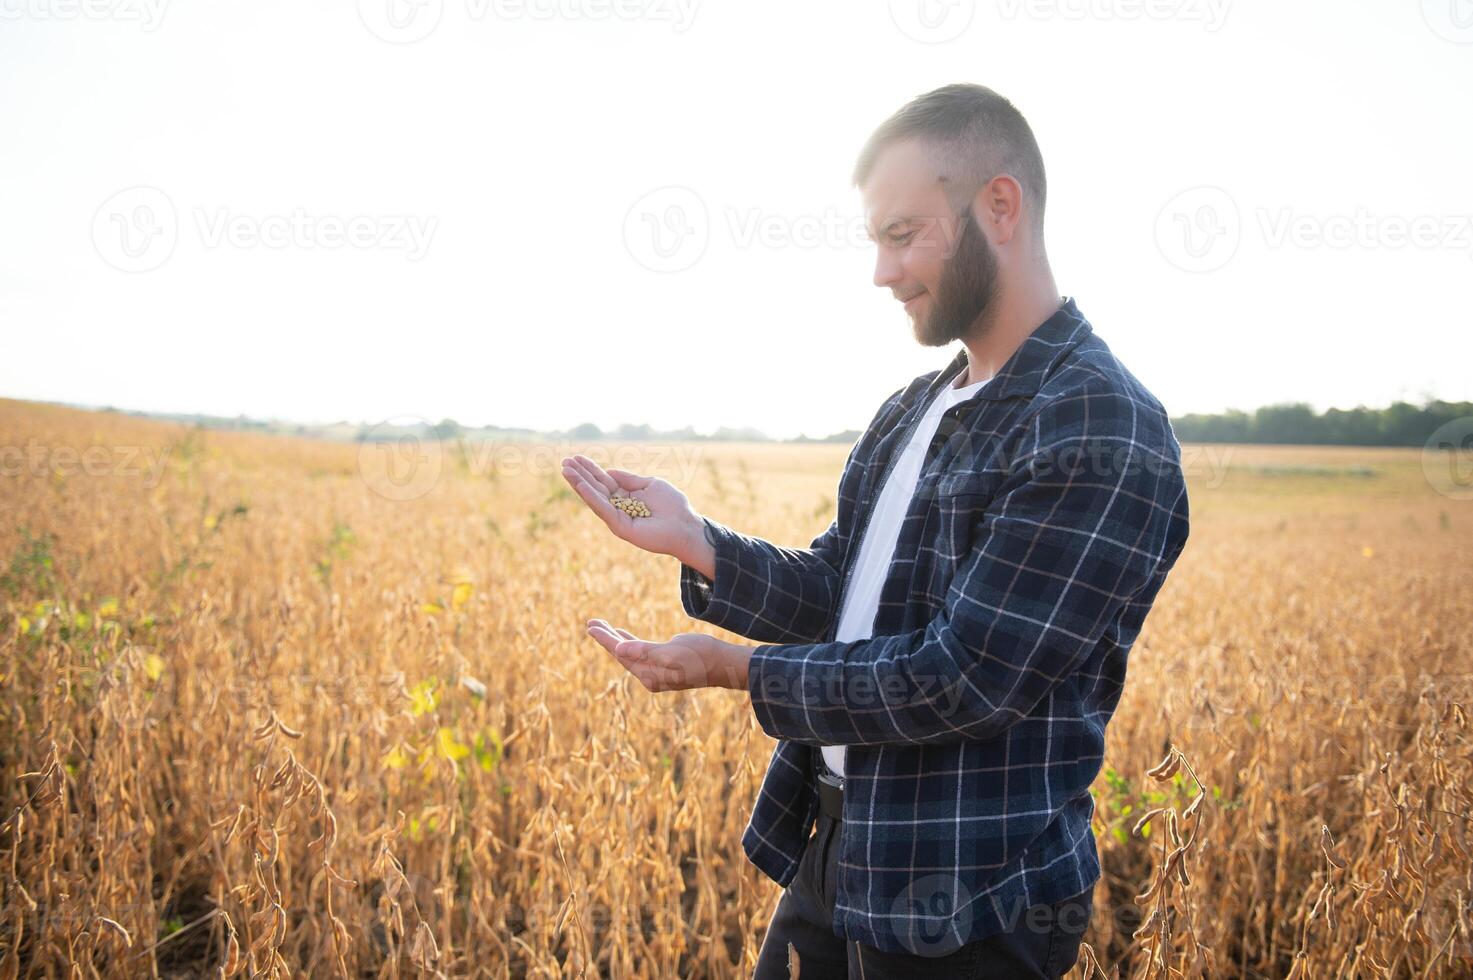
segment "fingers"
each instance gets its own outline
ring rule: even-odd
[[[587,621],[587,632],[651,692],[682,689],[681,672],[672,665],[668,655],[662,650],[663,644],[638,639],[629,631],[615,627],[600,618]]]
[[[618,486],[600,470],[581,457],[566,457],[563,462],[563,471],[565,475],[570,472],[579,476],[587,483],[607,496],[611,491],[611,487]]]
[[[642,643],[637,640],[628,640],[620,636],[610,627],[605,624],[596,624],[587,626],[587,633],[627,669],[634,671],[643,659],[632,650],[631,645]]]
[[[626,630],[614,626],[604,619],[596,618],[587,621],[586,626],[590,629],[597,629],[613,639],[615,643],[630,640],[637,639],[633,634]]]
[[[587,633],[610,652],[614,654],[615,648],[622,639],[616,635],[607,626],[591,624],[586,627]]]
[[[637,637],[626,629],[613,626],[603,619],[593,619],[588,621],[587,626],[591,628],[596,627],[613,636],[616,641],[634,641],[639,642]]]
[[[606,472],[615,479],[620,486],[627,491],[643,490],[652,482],[652,478],[628,472],[624,470],[610,467]]]
[[[577,472],[570,472],[566,467],[563,472],[564,477],[584,501],[609,527],[617,532],[623,528],[632,518],[615,508],[605,493],[597,486],[591,483],[587,477]]]
[[[620,485],[593,460],[581,454],[576,454],[564,460],[566,466],[569,462],[595,486],[602,487],[606,495],[618,489]]]

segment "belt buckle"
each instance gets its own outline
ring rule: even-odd
[[[831,770],[818,749],[814,748],[814,755],[815,764],[814,769],[817,778],[822,782],[842,789],[844,784],[844,778]]]

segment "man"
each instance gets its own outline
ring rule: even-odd
[[[874,281],[903,302],[922,345],[963,344],[947,368],[919,376],[887,399],[850,453],[840,480],[836,520],[804,550],[780,547],[699,516],[671,484],[569,457],[563,473],[591,509],[625,542],[679,559],[681,603],[693,617],[760,642],[753,648],[690,632],[656,644],[595,618],[588,631],[651,691],[719,685],[746,690],[763,731],[779,740],[741,844],[754,864],[785,887],[758,957],[757,977],[787,977],[790,943],[804,977],[1058,977],[1075,962],[1100,873],[1089,788],[1102,764],[1106,726],[1123,689],[1128,651],[1188,536],[1188,507],[1177,442],[1162,405],[1119,361],[1054,282],[1043,245],[1045,170],[1032,131],[1010,102],[980,85],[950,85],[918,97],[885,122],[864,146],[854,176],[878,252]],[[653,516],[632,519],[607,499],[620,489],[644,501]]]

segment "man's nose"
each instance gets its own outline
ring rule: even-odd
[[[901,280],[899,261],[893,254],[889,254],[884,250],[880,250],[877,256],[873,279],[874,286],[885,288],[891,288]]]

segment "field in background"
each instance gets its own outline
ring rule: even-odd
[[[349,445],[196,430],[113,415],[0,400],[0,963],[0,976],[186,976],[279,971],[281,976],[747,976],[779,889],[747,863],[738,843],[773,745],[736,691],[650,695],[582,631],[595,615],[655,639],[693,628],[680,609],[675,560],[641,554],[614,540],[563,484],[556,461],[570,448],[674,481],[710,517],[785,545],[804,546],[829,523],[846,446],[697,445],[544,447]],[[1465,714],[1473,688],[1473,505],[1430,489],[1417,451],[1187,445],[1192,537],[1132,654],[1126,693],[1111,724],[1107,764],[1093,788],[1103,867],[1088,944],[1102,966],[1121,975],[1298,976],[1453,976],[1473,972],[1469,901],[1473,758]],[[1173,748],[1190,763],[1159,779],[1147,775]],[[1137,836],[1139,817],[1165,807]]]

